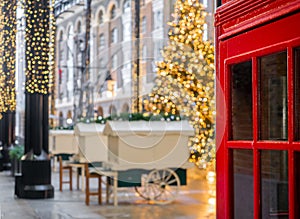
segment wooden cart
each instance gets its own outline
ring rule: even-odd
[[[114,204],[118,205],[117,194],[117,187],[135,187],[140,196],[156,204],[166,204],[171,202],[176,198],[180,185],[186,185],[186,169],[193,165],[187,161],[189,157],[188,142],[189,137],[194,135],[194,130],[187,121],[174,121],[170,122],[164,121],[109,121],[104,128],[103,134],[107,136],[108,160],[104,167],[97,169],[103,174],[111,177],[109,183],[113,188],[112,191],[114,195]]]

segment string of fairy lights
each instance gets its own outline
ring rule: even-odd
[[[54,66],[55,28],[55,23],[53,7],[54,3],[49,4],[49,0],[37,0],[35,1],[27,1],[20,4],[25,8],[26,27],[25,31],[26,67],[25,71],[26,77],[26,81],[25,88],[27,93],[33,93],[48,94],[50,91],[53,84]],[[2,118],[2,114],[8,111],[15,111],[16,107],[15,69],[16,59],[16,44],[17,22],[16,16],[17,10],[17,0],[2,0],[0,3],[1,12],[0,17],[0,40],[1,38],[0,50],[0,119]]]
[[[16,107],[16,102],[15,79],[15,66],[16,58],[15,60],[16,42],[16,6],[17,8],[16,0],[2,0],[0,3],[1,12],[0,17],[0,37],[1,41],[0,46],[0,119],[2,118],[2,114],[8,111],[14,111]]]
[[[25,16],[26,20],[25,39],[26,48],[25,52],[26,62],[26,68],[25,73],[26,77],[25,88],[26,92],[30,94],[36,93],[43,94],[48,94],[51,89],[52,76],[54,57],[53,59],[54,52],[53,29],[53,24],[51,21],[53,18],[50,12],[52,10],[48,0],[36,0],[32,1],[28,0],[25,5]],[[51,49],[49,45],[53,45]]]
[[[157,73],[156,84],[148,98],[144,102],[147,110],[157,114],[169,114],[180,115],[188,118],[195,129],[195,136],[190,138],[189,145],[191,153],[190,160],[194,162],[199,166],[205,168],[210,164],[214,164],[215,156],[214,127],[215,104],[214,99],[214,48],[211,42],[202,40],[204,30],[205,18],[207,14],[202,4],[195,0],[177,0],[175,6],[174,20],[170,22],[169,41],[168,45],[162,50],[163,61],[157,63]]]

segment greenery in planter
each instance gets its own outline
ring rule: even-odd
[[[141,120],[148,121],[179,121],[183,119],[178,115],[172,114],[157,114],[146,112],[148,113],[121,113],[119,116],[115,117],[108,117],[104,119],[106,123],[107,120],[113,120],[130,121],[137,121]]]
[[[187,117],[183,117],[176,114],[164,113],[158,114],[147,112],[143,113],[122,113],[119,115],[115,114],[107,117],[99,116],[95,119],[83,118],[79,119],[78,123],[95,123],[104,124],[108,121],[116,120],[121,121],[137,121],[141,120],[148,121],[178,121],[186,119],[188,119]],[[73,130],[75,126],[71,125],[73,126],[64,127],[60,126],[56,127],[50,127],[50,129],[57,130]]]
[[[17,145],[13,147],[9,150],[9,155],[10,159],[14,160],[12,159],[20,160],[21,158],[24,154],[24,146],[22,145]]]

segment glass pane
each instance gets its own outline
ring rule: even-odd
[[[244,219],[253,219],[254,214],[253,213],[253,193],[254,195],[253,188],[254,188],[253,183],[253,155],[252,150],[247,150],[237,149],[233,151],[233,159],[234,189],[234,218],[237,219],[243,218]]]
[[[261,208],[262,218],[283,219],[285,218],[288,219],[288,162],[287,151],[271,150],[262,150],[261,153]]]
[[[252,62],[250,61],[241,63],[235,64],[231,66],[232,79],[231,82],[231,102],[232,134],[231,138],[234,140],[251,140],[253,135],[252,120]]]
[[[300,48],[297,48],[295,51],[295,140],[299,141],[300,139]]]
[[[265,140],[287,140],[287,73],[287,52],[282,52],[280,53],[274,54],[260,58],[259,62],[260,84],[260,139]]]
[[[294,194],[295,200],[294,199],[295,203],[294,202],[295,209],[295,218],[300,218],[300,207],[299,209],[300,203],[300,171],[300,152],[296,152],[295,155],[295,165],[294,169],[295,173],[295,186],[294,188],[295,192]]]

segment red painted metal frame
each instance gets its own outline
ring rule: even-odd
[[[217,9],[215,17],[216,35],[216,75],[217,127],[216,131],[217,183],[217,218],[223,219],[233,219],[233,211],[232,198],[233,193],[232,182],[232,149],[236,148],[249,149],[253,149],[254,189],[254,218],[259,219],[261,214],[260,209],[260,150],[266,149],[273,150],[288,150],[289,207],[289,218],[296,218],[294,210],[300,203],[295,203],[295,197],[294,190],[295,186],[294,151],[300,151],[300,142],[294,142],[294,135],[294,57],[293,48],[300,47],[300,0],[223,0],[223,5]],[[265,141],[259,140],[259,124],[258,99],[259,79],[257,67],[257,61],[258,57],[281,51],[287,51],[288,59],[288,141]],[[230,131],[230,105],[231,101],[230,96],[230,76],[229,65],[240,62],[252,59],[253,103],[253,141],[229,141]]]

